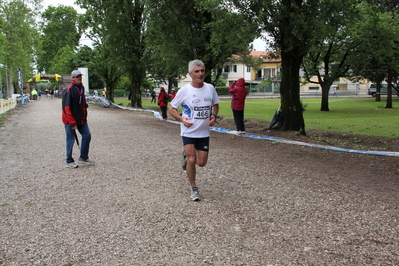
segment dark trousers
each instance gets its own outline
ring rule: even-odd
[[[89,149],[91,138],[91,133],[90,131],[87,123],[82,124],[84,125],[78,125],[77,128],[82,137],[82,140],[80,146],[80,158],[84,159],[88,159]],[[69,163],[74,162],[72,155],[73,148],[75,140],[75,135],[74,131],[69,124],[65,124],[66,140],[66,162]]]
[[[244,113],[243,109],[242,111],[233,110],[234,121],[235,121],[237,131],[245,131],[244,118]]]
[[[160,109],[161,108],[163,120],[164,119],[168,118],[167,117],[167,106],[163,107],[161,105]]]

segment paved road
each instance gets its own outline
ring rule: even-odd
[[[69,169],[65,168],[65,149],[60,100],[42,100],[14,109],[1,132],[0,167],[0,265],[399,265],[399,232],[399,181],[397,158],[343,153],[239,137],[212,131],[210,161],[206,167],[198,170],[198,183],[204,199],[200,202],[190,202],[188,182],[180,166],[181,142],[177,125],[154,118],[151,113],[130,111],[91,105],[89,109],[89,123],[93,137],[90,154],[96,165]]]

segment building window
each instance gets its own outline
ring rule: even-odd
[[[251,72],[251,67],[249,66],[248,65],[246,69],[248,70],[246,70],[248,73]]]
[[[319,87],[309,87],[309,90],[319,90]]]
[[[224,68],[224,72],[228,73],[229,71],[230,73],[230,66],[229,65],[225,65]]]
[[[233,65],[233,72],[237,72],[237,65]]]

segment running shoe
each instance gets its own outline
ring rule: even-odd
[[[191,191],[191,199],[194,201],[200,201],[201,199],[198,188],[197,187],[193,187]]]
[[[90,158],[87,159],[79,158],[79,162],[80,162],[88,164],[94,164],[95,162],[94,161],[89,159]]]
[[[182,168],[185,172],[186,171],[187,161],[187,157],[185,151],[183,151],[182,156],[183,156],[182,163]]]
[[[73,162],[69,162],[71,163],[67,163],[66,166],[68,168],[76,168],[79,166]]]

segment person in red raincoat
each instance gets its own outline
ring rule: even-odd
[[[244,78],[239,78],[239,79],[231,84],[229,88],[229,93],[232,94],[231,107],[233,113],[235,124],[236,124],[237,134],[241,135],[245,135],[244,113],[245,102],[246,96],[248,92],[245,86],[245,82]]]
[[[165,91],[164,87],[161,87],[160,90],[160,92],[158,96],[158,105],[160,106],[162,114],[162,117],[165,121],[167,118],[167,112],[168,98],[169,98],[167,93]]]
[[[176,92],[174,88],[172,88],[171,91],[171,99],[172,101],[175,97],[177,93]]]

